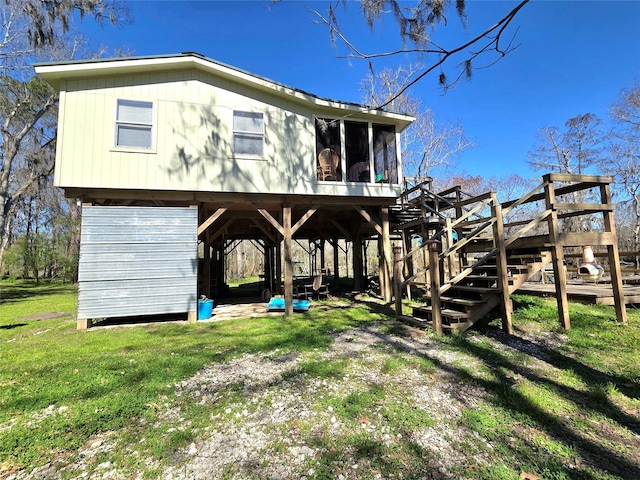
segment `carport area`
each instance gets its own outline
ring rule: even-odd
[[[365,259],[367,246],[377,248],[378,266],[371,264],[369,271],[377,274],[375,291],[387,302],[391,302],[391,242],[388,206],[395,204],[395,197],[338,197],[168,192],[109,192],[109,198],[97,191],[77,191],[77,196],[83,198],[82,234],[80,253],[78,316],[78,329],[84,329],[110,318],[187,314],[189,321],[197,321],[198,299],[203,295],[219,303],[240,303],[239,298],[251,297],[259,303],[262,315],[267,311],[265,294],[284,298],[285,314],[293,313],[294,287],[301,282],[308,283],[321,272],[330,279],[332,287],[348,284],[348,294],[367,290],[369,273]],[[262,255],[259,289],[248,295],[232,295],[225,275],[227,256],[239,241],[249,241],[258,247]],[[295,242],[307,246],[311,260],[304,279],[295,268],[292,248]]]
[[[284,296],[286,313],[292,313],[296,277],[291,250],[294,241],[304,242],[311,246],[309,254],[314,256],[310,277],[322,272],[331,273],[334,284],[340,282],[339,273],[340,245],[350,241],[352,245],[350,262],[353,275],[353,290],[357,292],[366,288],[367,273],[363,253],[365,242],[373,239],[377,241],[379,252],[379,267],[378,272],[380,293],[386,301],[391,301],[391,242],[389,222],[389,205],[395,204],[395,198],[379,198],[296,196],[273,196],[222,194],[198,204],[198,233],[200,258],[198,264],[198,294],[217,299],[226,297],[229,292],[229,286],[225,277],[227,254],[236,242],[246,239],[259,246],[264,255],[261,296],[264,303],[272,295]],[[328,264],[327,257],[333,258],[333,264]],[[331,248],[333,255],[327,255]]]

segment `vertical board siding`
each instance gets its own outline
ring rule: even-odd
[[[78,319],[101,318],[188,312],[197,310],[197,229],[198,225],[197,208],[88,206],[83,208],[79,269]]]

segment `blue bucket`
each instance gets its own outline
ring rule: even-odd
[[[209,299],[204,300],[198,300],[198,320],[202,320],[211,318],[212,314],[213,304],[213,300]]]

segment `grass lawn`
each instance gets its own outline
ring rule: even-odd
[[[76,287],[58,284],[1,281],[0,290],[0,479],[12,472],[28,472],[47,463],[72,463],[77,452],[99,438],[112,438],[117,447],[95,456],[94,465],[108,461],[124,472],[135,472],[147,478],[157,478],[159,465],[171,461],[173,453],[203,435],[201,425],[243,399],[237,390],[230,390],[215,404],[198,404],[176,394],[176,383],[193,376],[206,365],[226,362],[244,355],[294,352],[306,359],[289,374],[328,379],[340,378],[361,359],[346,358],[333,362],[313,360],[330,346],[335,334],[375,322],[389,322],[389,331],[402,335],[405,328],[394,324],[389,310],[360,303],[343,308],[313,308],[306,314],[206,323],[162,323],[131,327],[97,328],[82,332],[75,330]],[[380,375],[389,375],[410,367],[433,376],[440,370],[453,371],[461,385],[470,384],[487,392],[483,401],[463,411],[457,425],[473,433],[462,447],[497,460],[492,463],[459,468],[443,478],[518,479],[523,472],[534,472],[539,478],[640,479],[639,455],[640,435],[640,312],[629,307],[629,325],[616,325],[611,307],[571,305],[572,330],[563,333],[557,326],[556,302],[516,295],[513,322],[517,333],[511,340],[493,329],[432,339],[443,349],[460,354],[466,360],[450,365],[428,358],[417,358],[405,352],[389,355],[380,367]],[[361,392],[317,400],[319,408],[330,408],[346,418],[360,417],[392,397],[385,385],[376,384]],[[386,418],[406,429],[416,429],[434,422],[410,406],[388,402],[394,409]],[[407,465],[420,465],[422,452],[407,448],[393,452]],[[315,478],[334,478],[330,468],[318,459]],[[370,440],[359,437],[352,440],[374,450]],[[530,367],[533,360],[543,362],[549,369]],[[166,415],[176,408],[180,415]]]

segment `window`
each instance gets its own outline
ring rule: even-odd
[[[395,127],[392,125],[379,125],[373,124],[374,150],[374,157],[375,179],[376,183],[387,183],[398,184],[398,165],[396,149]]]
[[[345,121],[345,140],[346,162],[346,170],[348,173],[348,180],[355,182],[370,182],[369,140],[368,123]]]
[[[119,99],[117,103],[116,126],[116,147],[130,147],[144,149],[152,149],[153,102],[126,100]]]
[[[316,159],[317,179],[323,181],[337,181],[341,180],[340,160],[341,148],[340,121],[336,120],[316,118],[315,124],[316,136]]]
[[[236,155],[248,155],[252,156],[263,157],[264,147],[264,122],[263,113],[259,112],[253,112],[233,111],[233,153]]]

